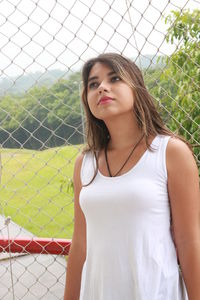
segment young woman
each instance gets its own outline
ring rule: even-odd
[[[64,300],[200,300],[200,206],[198,170],[191,151],[184,141],[176,137],[165,127],[145,86],[141,72],[132,61],[118,54],[108,53],[99,56],[86,62],[83,68],[83,91],[82,98],[85,109],[87,121],[87,149],[77,157],[74,172],[75,214],[74,232],[68,261],[65,293]]]

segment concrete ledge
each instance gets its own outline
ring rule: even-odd
[[[12,237],[34,237],[34,236],[32,233],[21,227],[17,224],[11,220],[8,225],[5,225],[6,217],[0,215],[0,237],[3,238],[8,238],[8,227],[6,226],[9,226],[9,236]],[[12,258],[18,256],[16,257],[21,256],[27,255],[29,254],[15,253],[0,253],[0,260],[4,260]]]

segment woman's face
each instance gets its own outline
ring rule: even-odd
[[[104,64],[97,62],[92,68],[90,72],[88,80],[87,93],[87,98],[88,104],[92,114],[97,118],[106,121],[106,119],[116,117],[122,115],[133,114],[134,98],[133,89],[124,81],[108,66]]]

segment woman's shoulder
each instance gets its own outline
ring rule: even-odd
[[[168,141],[166,153],[167,163],[168,170],[171,171],[175,170],[180,172],[186,170],[197,168],[193,153],[189,146],[188,146],[186,142],[185,142],[179,138],[174,136],[172,136]]]
[[[85,152],[80,152],[77,156],[75,160],[75,165],[79,166],[80,165],[81,165],[85,154],[83,153]]]
[[[74,168],[74,172],[75,174],[79,173],[80,174],[81,169],[85,153],[84,155],[84,152],[80,152],[77,156],[75,160]]]
[[[187,141],[186,141],[182,138],[178,136],[171,134],[158,134],[155,139],[157,138],[161,140],[165,141],[167,149],[167,151],[169,154],[170,155],[172,154],[173,156],[177,154],[176,153],[180,154],[181,152],[184,156],[184,154],[188,154],[188,153],[192,154],[192,150],[191,147]]]
[[[177,156],[184,157],[190,155],[188,156],[193,156],[192,153],[192,151],[187,143],[178,137],[174,136],[170,136],[169,139],[167,147],[168,156],[177,157]]]
[[[86,162],[87,161],[93,161],[94,155],[92,151],[90,150],[85,150],[83,151],[77,155],[75,162],[75,167],[74,165],[75,171],[76,171],[80,172],[82,168],[82,167]]]

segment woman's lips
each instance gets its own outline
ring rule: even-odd
[[[103,97],[99,100],[98,104],[105,104],[111,101],[113,101],[113,98],[109,97]]]

